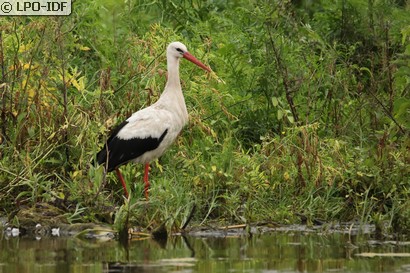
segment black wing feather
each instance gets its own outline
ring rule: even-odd
[[[129,122],[125,121],[115,128],[105,144],[103,148],[97,155],[97,161],[99,165],[103,164],[107,167],[107,171],[110,172],[114,170],[120,166],[140,156],[149,151],[156,149],[160,144],[167,133],[168,129],[165,130],[159,138],[148,137],[146,138],[134,138],[125,140],[117,137],[118,132]]]

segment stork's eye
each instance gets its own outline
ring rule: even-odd
[[[183,54],[184,53],[182,49],[178,48],[176,48],[177,51]]]

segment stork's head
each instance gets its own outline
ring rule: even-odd
[[[169,55],[174,56],[178,58],[183,57],[183,54],[188,51],[186,46],[180,42],[173,42],[169,44],[167,50],[167,55]]]
[[[184,58],[190,61],[205,70],[209,72],[212,70],[197,59],[191,54],[188,51],[185,45],[180,42],[173,42],[171,43],[170,43],[167,49],[167,56],[173,56],[176,58]]]

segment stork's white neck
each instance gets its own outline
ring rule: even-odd
[[[167,67],[168,77],[167,82],[165,88],[165,92],[169,89],[176,90],[181,90],[181,87],[179,73],[179,58],[177,58],[173,56],[167,56]]]
[[[169,110],[173,112],[179,119],[182,126],[186,124],[188,120],[188,115],[185,103],[185,100],[182,92],[179,74],[179,58],[172,56],[167,56],[167,65],[168,77],[166,85],[164,91],[159,100],[158,104],[165,106]]]

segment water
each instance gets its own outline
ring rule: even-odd
[[[382,257],[366,258],[355,255],[364,252],[382,253],[385,255],[389,253],[410,253],[410,245],[405,243],[398,245],[393,242],[383,242],[373,241],[365,237],[352,237],[350,243],[348,234],[336,233],[321,235],[317,233],[292,232],[273,232],[268,234],[249,236],[213,237],[173,236],[169,238],[167,242],[158,242],[152,239],[132,240],[126,245],[114,240],[102,242],[72,238],[4,238],[0,238],[0,273],[47,273],[130,272],[263,272],[267,273],[280,272],[410,272],[410,257]]]

